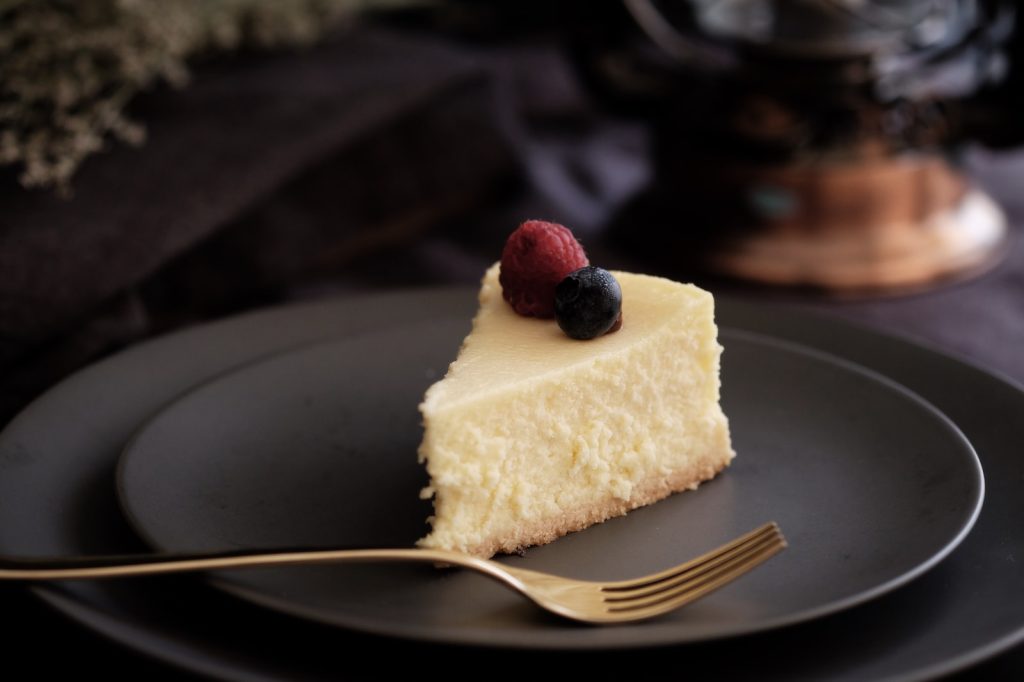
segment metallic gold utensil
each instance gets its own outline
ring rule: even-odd
[[[493,561],[445,550],[421,549],[362,549],[225,553],[194,555],[160,555],[78,558],[40,561],[0,559],[0,581],[42,581],[84,579],[100,579],[251,567],[366,562],[423,562],[458,566],[479,572],[519,592],[544,609],[573,620],[603,624],[622,623],[655,617],[690,603],[742,576],[787,546],[777,523],[771,522],[725,545],[684,563],[657,573],[623,581],[603,582],[577,580],[510,566]]]

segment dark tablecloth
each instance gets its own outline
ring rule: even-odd
[[[163,330],[268,303],[402,286],[459,282],[473,284],[498,253],[505,234],[524,217],[544,217],[572,225],[595,250],[616,257],[600,229],[623,203],[651,181],[648,135],[641,124],[612,120],[595,111],[557,49],[545,44],[525,47],[455,48],[427,39],[361,31],[307,53],[230,60],[207,67],[186,92],[158,92],[141,100],[137,110],[150,124],[150,141],[140,150],[117,148],[84,164],[72,200],[0,187],[0,417],[7,418],[39,392],[84,363]],[[1002,265],[980,278],[905,297],[839,302],[818,298],[778,295],[777,303],[825,312],[935,345],[1024,383],[1024,240],[1016,239]],[[181,677],[67,622],[16,587],[0,590],[6,620],[18,626],[5,636],[5,667],[26,666],[40,676],[82,669],[117,677]],[[1004,204],[1017,232],[1024,221],[1024,154],[993,154],[978,150],[969,155],[972,174]],[[1018,648],[969,674],[1024,677],[1024,649]]]

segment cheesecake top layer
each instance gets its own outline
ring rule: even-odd
[[[669,328],[677,332],[690,326],[687,317],[693,317],[693,329],[701,328],[714,302],[711,294],[694,286],[648,275],[613,272],[622,289],[623,324],[620,330],[589,341],[574,340],[565,335],[554,320],[519,316],[503,299],[498,277],[501,264],[494,264],[485,274],[479,297],[480,309],[472,330],[443,382],[438,382],[427,391],[423,406],[424,411],[446,409],[520,383],[525,383],[618,354],[636,345],[658,338],[660,330]]]

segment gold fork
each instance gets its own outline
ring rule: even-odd
[[[0,564],[0,581],[37,581],[110,578],[250,567],[365,562],[425,562],[455,565],[482,573],[519,592],[544,609],[573,620],[605,624],[643,620],[675,610],[737,579],[787,546],[777,523],[771,522],[725,545],[684,563],[657,573],[629,580],[609,582],[583,581],[505,565],[497,562],[450,551],[427,549],[366,549],[224,553],[203,555],[102,557],[36,561],[4,559]]]

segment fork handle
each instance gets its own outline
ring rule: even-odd
[[[0,557],[0,581],[42,581],[84,579],[102,579],[255,567],[344,563],[389,562],[409,562],[451,564],[475,570],[497,578],[498,570],[492,562],[472,556],[445,550],[406,548],[360,548],[356,549],[326,549],[322,550],[288,549],[255,552],[250,550],[195,554],[151,554],[43,559],[17,559]]]

